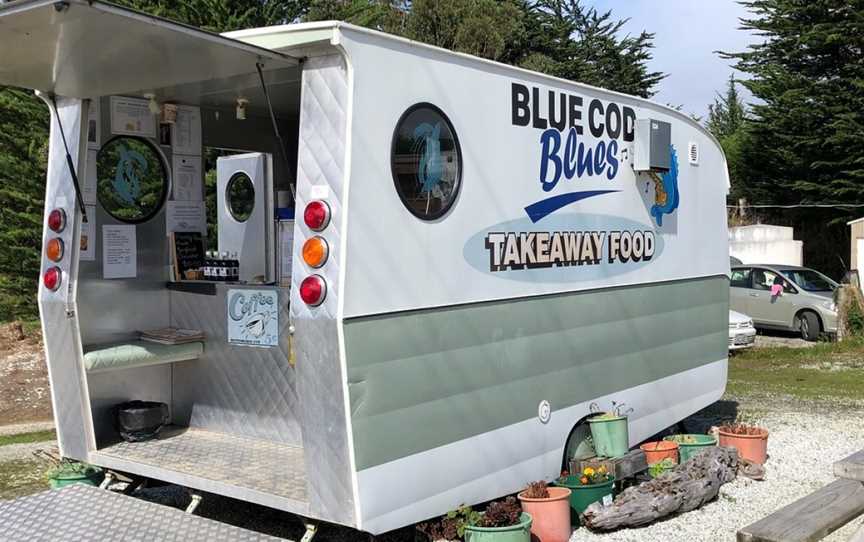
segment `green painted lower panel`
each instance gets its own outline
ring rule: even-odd
[[[344,325],[349,392],[357,466],[360,470],[535,417],[539,402],[547,398],[555,410],[678,373],[727,357],[729,285],[726,276],[713,278],[520,299],[347,320]]]

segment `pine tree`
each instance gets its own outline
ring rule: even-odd
[[[745,52],[723,54],[737,61],[735,68],[752,76],[744,84],[758,100],[753,106],[749,132],[750,139],[741,158],[748,177],[747,189],[762,201],[781,203],[814,202],[864,203],[864,31],[864,2],[844,0],[756,0],[743,3],[754,16],[743,20],[743,28],[759,33],[760,41]]]
[[[594,8],[587,8],[578,0],[539,0],[528,4],[531,13],[538,18],[527,54],[521,64],[525,67],[564,78],[646,98],[654,95],[656,85],[666,76],[662,73],[649,71],[647,63],[651,60],[654,34],[643,31],[637,36],[619,37],[628,19],[615,20],[611,11],[599,12]]]
[[[742,153],[747,144],[748,138],[747,130],[748,126],[747,109],[740,96],[735,79],[730,75],[727,85],[725,95],[718,95],[713,104],[709,105],[709,116],[704,126],[716,137],[725,152],[732,190],[729,198],[734,202],[740,197],[746,196],[746,188],[742,179],[743,173],[741,161]]]
[[[705,126],[716,138],[721,139],[734,134],[744,126],[747,116],[746,107],[739,95],[734,77],[730,74],[725,95],[718,95],[713,104],[709,106],[709,116]]]
[[[0,87],[0,248],[0,321],[20,318],[31,319],[36,317],[37,311],[35,294],[39,270],[48,134],[48,109],[31,91]]]

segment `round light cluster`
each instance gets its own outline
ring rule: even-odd
[[[45,243],[45,256],[50,262],[59,263],[63,258],[65,254],[65,245],[62,239],[58,237],[53,237]],[[47,268],[42,277],[42,283],[45,288],[51,291],[57,291],[61,285],[62,281],[62,269],[56,265]],[[53,232],[59,234],[65,230],[67,222],[67,216],[65,211],[61,208],[55,208],[48,214],[47,221],[48,228]]]
[[[304,263],[313,269],[318,269],[324,266],[329,256],[329,244],[322,235],[315,235],[305,241],[301,252]],[[300,284],[299,293],[303,302],[310,306],[320,306],[324,301],[327,294],[327,282],[320,274],[312,274],[304,279]],[[331,212],[329,205],[321,200],[312,200],[304,209],[303,218],[305,225],[314,232],[321,232],[326,229],[330,222]]]

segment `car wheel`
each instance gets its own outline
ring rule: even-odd
[[[801,334],[802,339],[812,342],[817,340],[821,332],[821,329],[818,317],[813,312],[804,312],[798,315],[798,328]]]

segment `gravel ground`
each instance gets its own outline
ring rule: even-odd
[[[734,540],[737,530],[806,495],[835,479],[832,473],[832,463],[864,447],[864,420],[859,409],[825,409],[821,411],[804,411],[768,412],[748,419],[769,429],[769,458],[766,464],[766,481],[758,482],[741,477],[722,487],[718,499],[697,510],[638,529],[626,529],[604,534],[594,534],[583,528],[573,532],[571,542],[585,541],[610,542],[660,540],[688,542]],[[858,518],[823,540],[835,542],[848,540],[862,524],[862,518]]]

